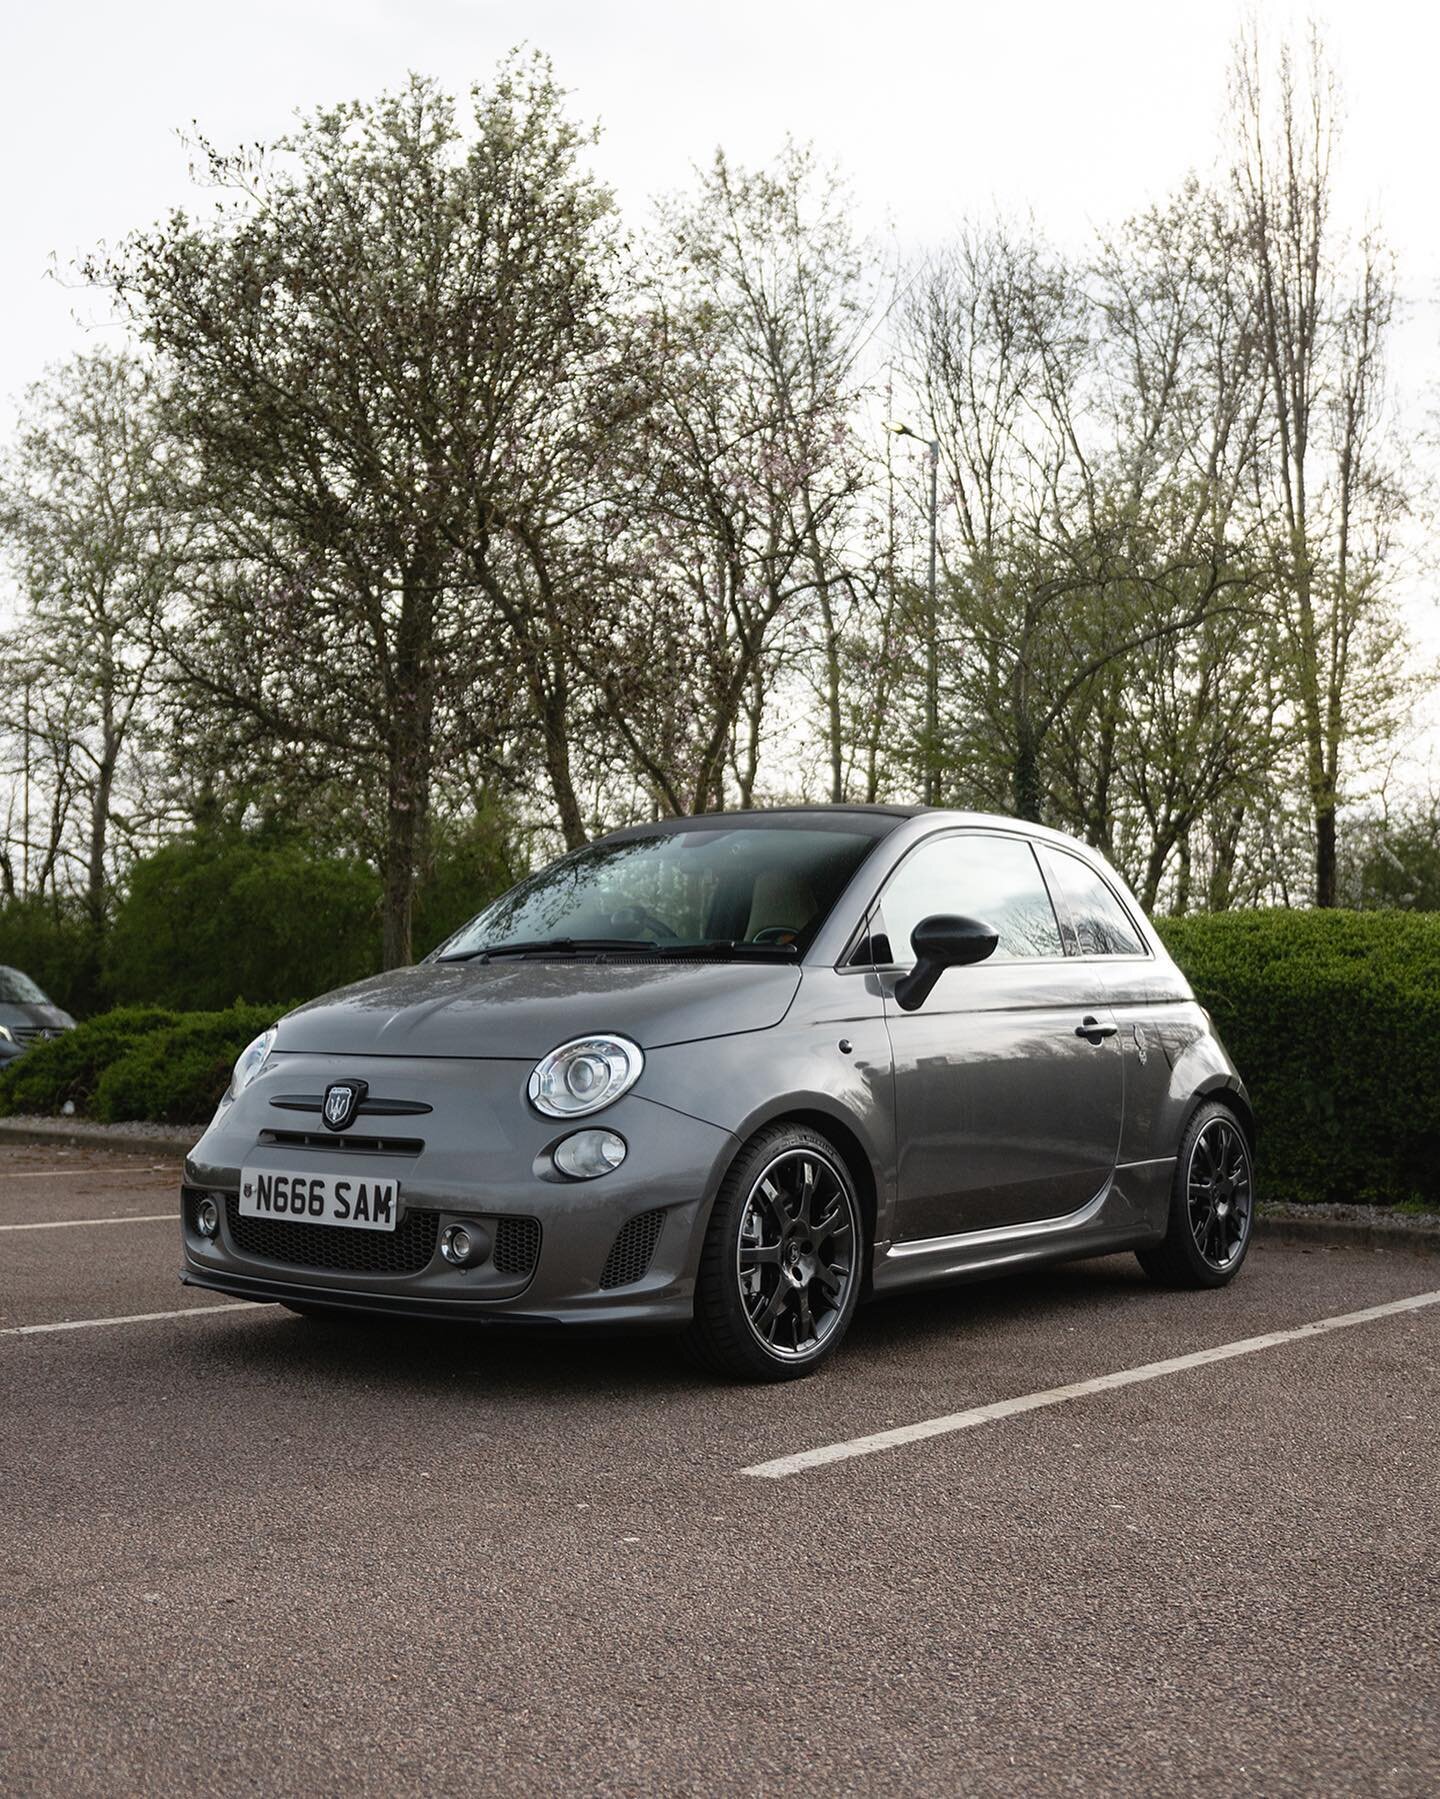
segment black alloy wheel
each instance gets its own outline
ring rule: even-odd
[[[1254,1184],[1251,1148],[1236,1114],[1219,1101],[1206,1101],[1193,1114],[1182,1137],[1176,1163],[1166,1235],[1159,1243],[1136,1253],[1147,1274],[1162,1284],[1190,1287],[1217,1287],[1227,1284],[1238,1271],[1249,1248],[1254,1214]]]
[[[715,1370],[743,1378],[781,1380],[809,1373],[837,1347],[852,1318],[861,1282],[865,1236],[854,1184],[835,1148],[809,1127],[780,1125],[759,1134],[736,1159],[716,1200],[702,1258],[690,1344],[702,1362]]]

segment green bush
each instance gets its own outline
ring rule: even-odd
[[[1259,1171],[1268,1197],[1388,1203],[1412,1199],[1440,1201],[1440,914],[1276,910],[1158,921],[1162,937],[1213,1018],[1250,1091],[1257,1117]]]
[[[224,1011],[194,1013],[180,1018],[169,1027],[141,1036],[102,1073],[91,1107],[92,1115],[102,1122],[141,1120],[172,1124],[203,1124],[209,1120],[228,1084],[235,1060],[248,1043],[277,1020],[277,1008],[238,1004]]]
[[[89,1114],[102,1076],[112,1064],[154,1033],[166,1031],[178,1022],[174,1011],[153,1007],[130,1007],[102,1014],[78,1026],[75,1030],[36,1045],[17,1059],[0,1078],[0,1113],[59,1114],[69,1102],[80,1115]]]
[[[109,934],[106,957],[108,990],[118,1003],[146,1001],[182,1009],[218,1009],[232,1004],[238,996],[260,1004],[298,993],[311,996],[371,974],[380,967],[379,886],[372,871],[357,861],[313,855],[302,846],[263,832],[205,830],[171,840],[135,865]]]
[[[428,868],[418,886],[413,926],[414,954],[423,955],[446,939],[527,873],[527,857],[507,816],[493,806],[482,809],[463,826],[437,829]]]

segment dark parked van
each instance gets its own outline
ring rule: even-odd
[[[50,1001],[43,991],[24,973],[11,967],[0,966],[0,1068],[6,1066],[35,1042],[54,1037],[74,1027],[74,1018]]]

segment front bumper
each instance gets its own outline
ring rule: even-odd
[[[556,1141],[593,1120],[567,1125],[534,1114],[523,1098],[530,1063],[293,1055],[278,1056],[237,1102],[222,1109],[186,1161],[182,1282],[248,1298],[408,1316],[535,1324],[681,1325],[692,1315],[695,1278],[711,1201],[737,1144],[730,1133],[631,1093],[594,1119],[625,1137],[629,1152],[622,1166],[594,1182],[557,1178],[547,1156]],[[263,1234],[245,1231],[225,1202],[239,1190],[241,1168],[328,1169],[377,1167],[400,1180],[401,1226],[416,1212],[436,1250],[406,1271],[307,1266],[303,1237],[346,1238],[346,1252],[372,1233],[268,1223]],[[329,1139],[318,1119],[273,1104],[346,1077],[366,1079],[372,1096],[427,1103],[429,1113],[392,1120],[362,1118],[341,1138]],[[538,1251],[527,1267],[497,1256],[466,1270],[449,1265],[437,1251],[446,1224],[463,1219],[493,1234],[498,1221],[538,1222]],[[207,1240],[194,1228],[194,1200],[207,1192],[220,1201],[220,1233]],[[644,1216],[645,1257],[616,1259],[617,1239]],[[379,1132],[399,1128],[407,1135],[381,1139]],[[283,1247],[291,1230],[300,1249]]]

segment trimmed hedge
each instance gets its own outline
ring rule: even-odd
[[[1264,1197],[1317,1201],[1440,1203],[1440,914],[1273,910],[1156,921],[1162,937],[1213,1018],[1250,1091],[1257,1117],[1259,1173]]]
[[[223,1011],[177,1014],[156,1008],[124,1008],[88,1021],[62,1037],[34,1046],[0,1078],[0,1113],[59,1114],[68,1101],[78,1114],[110,1123],[131,1120],[180,1124],[207,1123],[226,1087],[237,1055],[287,1008],[237,1004]]]
[[[202,1124],[209,1121],[230,1080],[234,1062],[246,1045],[278,1019],[277,1007],[238,1004],[226,1011],[193,1013],[182,1017],[171,1027],[145,1035],[103,1073],[94,1097],[93,1115],[103,1123],[137,1119],[174,1124]]]
[[[19,1057],[0,1078],[0,1113],[60,1114],[69,1103],[79,1115],[89,1115],[98,1085],[106,1070],[149,1034],[175,1026],[179,1015],[164,1008],[135,1006],[104,1013],[57,1037],[38,1044]]]
[[[1440,914],[1270,911],[1162,920],[1160,932],[1211,1013],[1249,1088],[1257,1114],[1264,1195],[1285,1199],[1440,1203]],[[60,1038],[35,1046],[0,1078],[0,1112],[59,1113],[68,1100],[78,1113],[101,1119],[203,1124],[214,1110],[240,1050],[286,1008],[237,1004],[224,1011],[177,1014],[157,1008],[132,1008],[101,1015]]]

